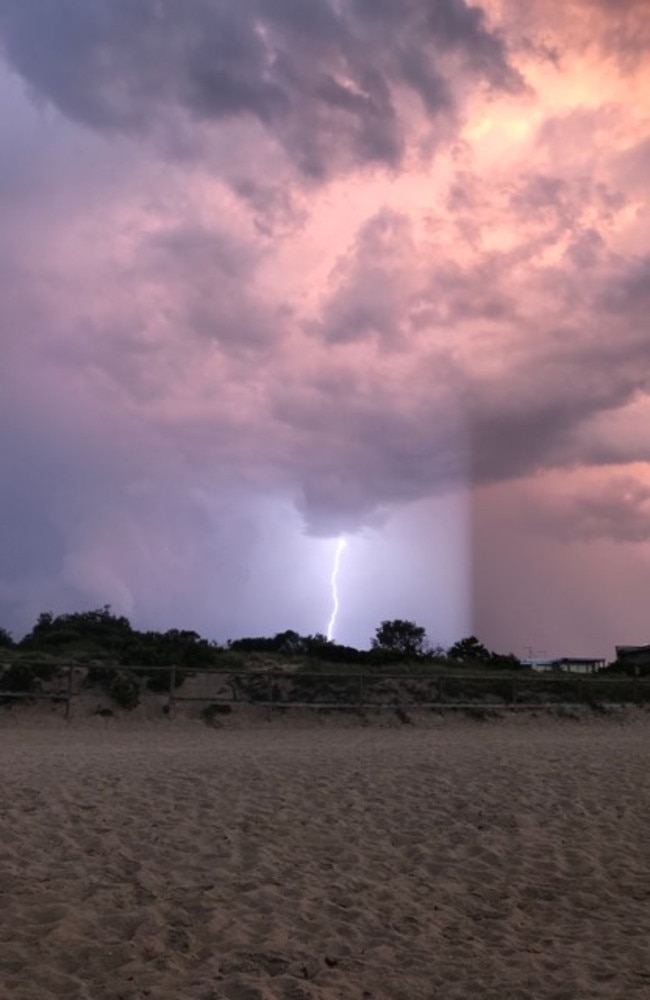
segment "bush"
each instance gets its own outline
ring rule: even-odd
[[[230,704],[216,703],[209,705],[202,710],[201,717],[206,724],[210,726],[218,726],[218,717],[221,716],[231,714],[232,710]]]
[[[107,689],[116,674],[116,667],[110,664],[100,663],[90,663],[85,683],[88,685],[98,685],[105,689]]]
[[[397,664],[403,664],[404,660],[404,655],[398,650],[374,647],[366,655],[366,662],[368,666],[381,669],[392,667]]]
[[[38,689],[41,681],[49,681],[54,677],[58,668],[55,664],[41,663],[31,663],[27,661],[18,661],[5,668],[0,675],[0,689],[13,693],[26,692],[32,692]]]
[[[139,686],[134,676],[125,672],[115,672],[114,676],[107,686],[107,692],[112,699],[121,707],[130,711],[139,704],[140,696]]]
[[[33,650],[66,649],[78,649],[85,655],[95,655],[101,653],[118,653],[130,639],[132,632],[130,624],[126,618],[112,615],[109,605],[99,609],[56,616],[48,612],[41,614],[32,630],[20,643],[21,648]]]
[[[157,693],[164,693],[169,691],[171,676],[171,669],[169,670],[156,670],[146,674],[146,681],[148,690]],[[180,687],[184,682],[187,676],[187,672],[176,670],[175,677],[175,688]]]
[[[584,700],[591,707],[596,707],[597,704],[605,702],[616,703],[633,703],[638,696],[638,686],[632,678],[626,678],[609,680],[600,680],[596,678],[591,678],[584,684]]]
[[[93,664],[90,668],[86,680],[87,685],[99,685],[103,691],[121,707],[130,710],[134,708],[139,704],[140,696],[140,690],[138,682],[135,676],[129,672],[111,666],[100,664]]]
[[[0,676],[0,689],[11,693],[30,692],[34,690],[37,686],[37,679],[36,675],[29,665],[19,662],[11,665],[5,669]]]

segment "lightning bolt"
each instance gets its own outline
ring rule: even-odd
[[[333,636],[339,609],[338,580],[341,560],[343,552],[346,546],[346,539],[342,537],[338,539],[334,557],[334,561],[330,580],[332,600],[332,611],[327,630],[326,636],[328,641],[332,641]]]

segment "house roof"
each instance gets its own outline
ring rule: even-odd
[[[605,657],[589,657],[561,656],[563,657],[539,658],[528,658],[521,661],[524,665],[537,666],[554,666],[574,664],[579,665],[592,665],[606,662]]]

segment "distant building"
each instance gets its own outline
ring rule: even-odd
[[[556,657],[542,659],[538,658],[522,659],[522,666],[539,671],[559,671],[576,674],[593,674],[605,667],[607,661],[603,658],[585,657]]]
[[[616,662],[625,667],[644,668],[650,667],[650,645],[644,645],[638,646],[627,645],[623,646],[616,646]]]

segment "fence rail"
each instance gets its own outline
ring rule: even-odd
[[[650,703],[650,678],[588,675],[512,674],[464,674],[406,673],[286,672],[275,668],[248,671],[206,667],[189,670],[172,665],[164,666],[123,666],[112,668],[118,673],[149,675],[160,671],[169,675],[168,686],[158,693],[166,695],[166,712],[172,718],[177,704],[204,703],[216,706],[251,705],[271,711],[295,708],[345,711],[422,709],[444,711],[472,710],[517,710],[555,708],[612,701],[620,703]],[[89,690],[75,687],[75,675],[86,669],[75,663],[59,669],[60,687],[56,690],[0,691],[0,700],[45,700],[65,704],[65,719],[70,718],[74,700]],[[203,674],[226,679],[231,694],[177,694],[181,681]]]

